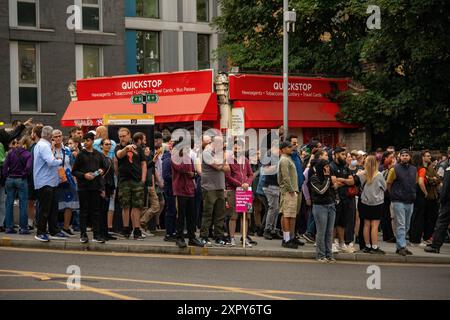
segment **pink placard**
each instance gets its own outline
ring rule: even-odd
[[[253,194],[251,188],[250,188],[246,191],[245,191],[241,188],[237,188],[236,191],[235,207],[235,211],[238,213],[248,212],[249,211],[249,207],[251,207],[253,200]]]

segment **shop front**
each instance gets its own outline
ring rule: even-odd
[[[133,104],[132,97],[143,94],[158,94],[158,102],[147,104],[147,113],[154,115],[156,129],[161,129],[165,127],[190,127],[194,121],[203,121],[204,125],[213,127],[218,125],[218,115],[217,96],[214,90],[214,75],[212,70],[201,71],[151,74],[84,79],[77,81],[77,100],[70,103],[61,121],[62,126],[69,127],[73,126],[94,127],[102,125],[104,114],[132,114],[144,112],[141,104]]]
[[[335,92],[347,90],[349,79],[343,79],[289,77],[289,107],[288,116],[289,132],[298,135],[300,142],[307,143],[313,138],[317,138],[327,145],[334,146],[339,142],[346,142],[346,131],[354,131],[358,126],[341,122],[335,118],[340,109],[338,103],[333,101],[331,97]],[[264,129],[276,128],[283,124],[283,80],[281,76],[275,76],[242,74],[243,75],[229,75],[229,101],[233,108],[244,108],[245,120],[245,128]]]

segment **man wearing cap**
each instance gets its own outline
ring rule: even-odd
[[[396,253],[403,256],[412,255],[411,251],[406,248],[406,235],[409,231],[411,218],[413,212],[413,208],[416,197],[417,168],[410,164],[411,157],[407,149],[402,149],[400,152],[400,162],[390,169],[387,180],[387,185],[392,203],[396,224],[396,241],[397,249]]]
[[[282,153],[279,163],[278,172],[278,182],[280,189],[280,213],[283,214],[282,220],[283,234],[282,246],[287,248],[298,249],[298,244],[295,240],[295,224],[296,218],[300,205],[300,199],[298,179],[295,164],[292,159],[291,156],[293,149],[292,144],[288,141],[284,141],[280,143],[280,150]]]

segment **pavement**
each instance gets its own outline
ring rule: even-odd
[[[252,237],[259,243],[251,248],[233,247],[218,247],[214,246],[201,248],[191,247],[180,249],[173,243],[163,241],[164,230],[155,231],[155,236],[149,237],[142,241],[132,240],[119,240],[109,241],[104,244],[92,243],[84,244],[80,243],[78,235],[66,240],[52,240],[47,243],[40,242],[34,239],[34,233],[26,235],[0,233],[0,247],[35,248],[44,249],[108,252],[170,254],[200,256],[224,256],[282,258],[315,259],[315,248],[313,244],[307,244],[296,249],[289,249],[281,247],[281,240],[267,240],[261,237]],[[384,255],[363,253],[359,251],[352,253],[339,253],[334,255],[336,260],[341,261],[379,262],[396,263],[450,264],[450,244],[444,244],[440,254],[432,254],[424,252],[423,247],[408,246],[413,255],[404,257],[395,254],[395,244],[382,242],[379,247],[387,253]],[[240,239],[240,235],[236,234],[236,239]],[[90,240],[93,234],[88,233]]]
[[[0,299],[25,300],[95,300],[99,299],[130,300],[142,299],[163,300],[179,300],[179,306],[198,304],[194,300],[223,300],[230,305],[238,304],[247,305],[246,300],[374,300],[395,299],[450,300],[450,269],[448,265],[385,263],[338,261],[334,263],[322,263],[309,259],[238,257],[222,256],[218,257],[164,254],[88,252],[6,247],[0,247]],[[271,301],[258,303],[262,305],[270,305]],[[177,311],[173,307],[170,312]]]

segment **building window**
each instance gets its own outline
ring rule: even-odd
[[[18,49],[19,93],[19,111],[30,111],[35,112],[39,111],[39,89],[38,50],[36,44],[23,42],[19,42]]]
[[[91,78],[103,76],[102,67],[102,50],[100,47],[88,46],[83,46],[83,78]]]
[[[160,65],[159,42],[159,32],[151,32],[137,31],[136,41],[137,55],[137,73],[155,73],[160,71]]]
[[[197,0],[197,21],[200,22],[209,22],[209,0]]]
[[[82,20],[83,30],[101,31],[101,0],[82,0]]]
[[[210,36],[205,34],[198,34],[197,37],[198,59],[198,68],[199,70],[204,69],[209,69],[210,67]]]
[[[37,9],[36,0],[20,0],[22,1],[17,1],[17,24],[18,26],[27,27],[37,27]]]
[[[136,3],[136,16],[139,17],[151,18],[158,19],[159,17],[159,0],[137,0]]]

